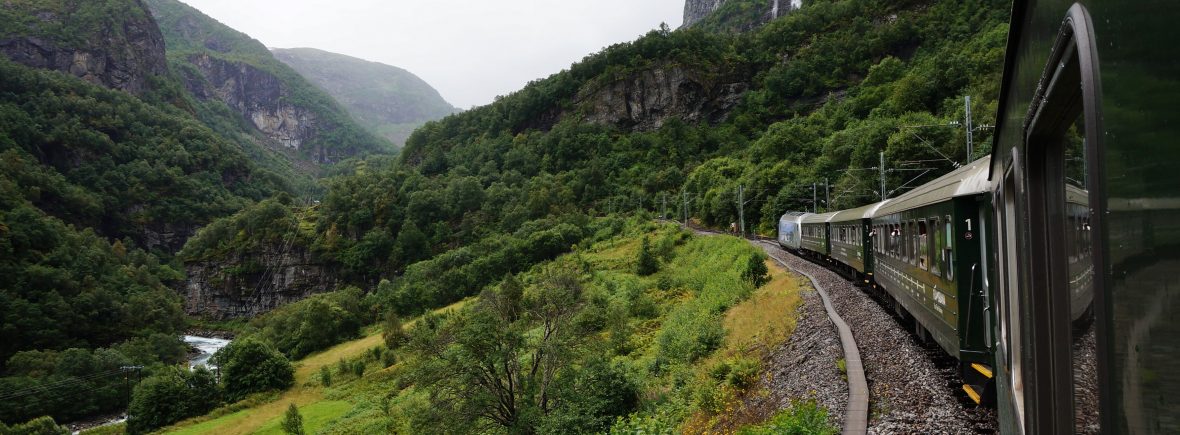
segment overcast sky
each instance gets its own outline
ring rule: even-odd
[[[495,97],[520,89],[530,80],[546,77],[613,43],[633,40],[664,22],[674,29],[682,23],[683,0],[181,0],[224,23],[274,48],[312,47],[397,66],[409,70],[435,87],[448,102],[463,109],[490,103]]]

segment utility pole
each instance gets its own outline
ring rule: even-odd
[[[881,200],[883,201],[887,199],[886,185],[885,176],[886,172],[885,165],[884,152],[879,152],[880,162],[879,166],[880,176],[880,190]]]
[[[743,186],[739,184],[738,191],[739,220],[739,230],[741,235],[744,236],[745,234],[744,209],[744,195]]]
[[[661,216],[660,214],[661,219],[667,219],[667,196],[666,192],[662,192],[662,199]]]
[[[825,177],[825,212],[831,209],[830,198],[830,186],[829,179]]]
[[[813,213],[818,213],[817,193],[817,188],[816,183],[813,182]]]
[[[965,164],[969,164],[973,158],[973,130],[971,108],[971,98],[969,95],[965,97],[965,123],[966,135],[967,157]]]
[[[686,190],[682,192],[683,196],[683,207],[682,209],[683,213],[684,227],[687,228],[688,226],[688,199],[687,192]]]

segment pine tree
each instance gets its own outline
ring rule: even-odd
[[[292,435],[304,435],[305,433],[303,428],[302,417],[294,403],[291,403],[288,408],[281,424],[284,433]]]

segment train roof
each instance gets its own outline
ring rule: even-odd
[[[893,199],[878,209],[873,216],[883,216],[932,204],[945,201],[951,198],[985,193],[990,190],[989,176],[991,155],[989,155],[964,166]]]
[[[878,209],[891,201],[892,200],[887,200],[855,208],[836,212],[834,216],[830,219],[830,222],[842,222],[863,219],[868,219],[873,217]]]
[[[830,213],[814,214],[809,214],[804,216],[801,220],[803,224],[807,224],[824,223],[829,222],[833,216],[839,212],[828,212]]]

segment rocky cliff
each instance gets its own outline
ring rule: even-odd
[[[238,257],[186,264],[188,278],[182,291],[186,313],[218,319],[249,317],[260,315],[282,305],[303,299],[313,294],[334,291],[340,283],[333,272],[316,260],[305,248],[294,246],[284,250],[272,246]]]
[[[743,31],[749,30],[776,18],[780,17],[802,6],[802,0],[686,0],[683,19],[683,27],[691,27],[709,19],[718,21],[722,27]]]
[[[320,132],[316,114],[310,110],[290,103],[290,88],[274,75],[246,63],[231,61],[215,57],[207,53],[198,53],[187,56],[187,61],[197,69],[198,75],[184,77],[185,85],[193,95],[205,100],[217,98],[245,117],[256,128],[267,136],[292,149],[300,149],[305,142]]]
[[[35,68],[61,71],[99,85],[139,95],[148,89],[151,77],[166,74],[165,39],[141,0],[128,0],[105,2],[68,0],[59,2],[0,2],[0,53],[18,63]]]
[[[622,128],[636,130],[648,130],[659,129],[668,118],[676,118],[693,123],[705,122],[714,123],[721,121],[740,101],[742,95],[748,88],[748,84],[742,81],[730,81],[710,78],[711,74],[682,66],[669,64],[639,71],[623,79],[585,90],[577,100],[585,121],[602,124],[612,124]]]

